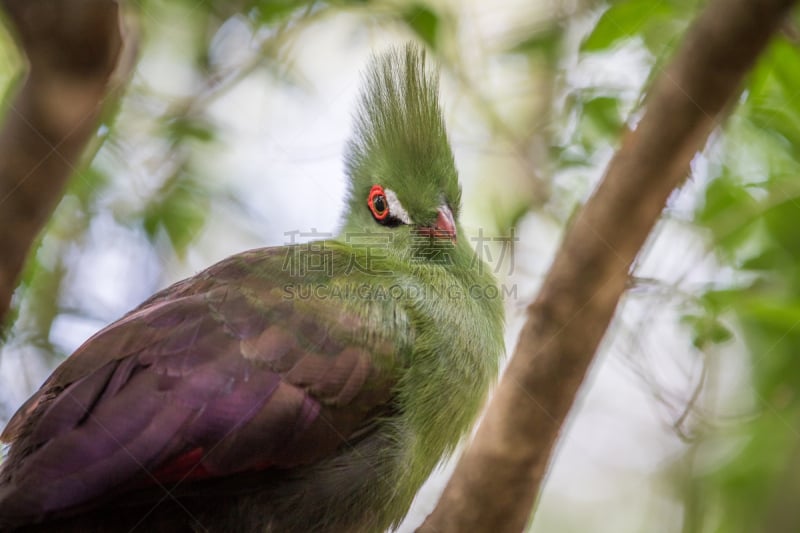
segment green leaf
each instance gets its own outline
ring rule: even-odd
[[[785,254],[774,248],[770,248],[744,260],[738,267],[744,270],[761,271],[768,271],[773,270],[779,267],[785,258]]]
[[[740,312],[744,320],[748,321],[751,326],[755,326],[763,333],[769,333],[775,339],[786,340],[790,332],[795,336],[800,335],[800,299],[779,294],[773,295],[767,294],[765,295],[753,295],[741,303],[737,303]]]
[[[716,245],[726,252],[731,252],[744,243],[754,228],[754,224],[758,219],[759,209],[753,197],[748,193],[746,188],[731,177],[729,171],[725,169],[723,176],[711,182],[706,190],[705,203],[696,216],[697,222],[710,228],[716,240]]]
[[[800,53],[795,45],[791,44],[783,39],[776,39],[771,46],[767,61],[771,66],[774,74],[781,84],[786,96],[791,99],[786,102],[796,106],[797,104],[794,98],[800,86]]]
[[[743,187],[728,176],[723,176],[710,183],[706,191],[704,207],[700,210],[698,219],[701,223],[708,224],[713,223],[716,219],[732,210],[739,210],[744,206],[750,207],[754,202],[752,198]]]
[[[800,259],[800,225],[797,224],[800,219],[800,201],[796,198],[790,198],[771,207],[764,212],[764,219],[769,233],[783,249],[797,260]]]
[[[508,53],[520,55],[540,55],[546,58],[550,63],[554,63],[560,54],[563,35],[563,28],[557,25],[552,25],[534,32],[529,36],[508,49]]]
[[[165,124],[166,134],[167,138],[178,141],[189,139],[194,139],[203,142],[211,142],[215,137],[215,128],[213,124],[201,117],[179,116],[167,120]]]
[[[731,339],[733,336],[732,332],[719,321],[715,316],[709,315],[701,315],[687,314],[682,317],[681,321],[692,329],[692,344],[699,349],[704,349],[713,344],[721,344]]]
[[[299,8],[305,7],[311,2],[299,0],[256,0],[251,2],[251,17],[261,24],[269,24],[275,22],[284,18]]]
[[[631,38],[641,32],[644,26],[662,17],[672,14],[673,8],[666,2],[653,2],[649,0],[625,0],[613,4],[602,15],[593,30],[581,45],[581,51],[588,52],[594,52],[606,50],[619,41]]]
[[[606,96],[598,96],[582,102],[584,119],[590,121],[597,133],[600,137],[617,136],[622,125],[622,119],[620,111],[620,103],[618,98]]]
[[[800,102],[796,96],[800,82],[800,54],[795,48],[784,41],[776,40],[759,62],[749,80],[747,105],[744,113],[761,133],[772,136],[779,142],[791,144],[789,148],[794,154],[800,151]]]
[[[403,15],[404,22],[429,46],[434,50],[437,44],[440,21],[438,15],[428,7],[420,4],[417,4],[410,7]]]
[[[152,238],[156,236],[160,228],[164,230],[178,255],[182,254],[204,224],[209,204],[209,199],[206,191],[183,174],[171,183],[162,197],[147,207],[142,220],[143,226],[148,235]]]

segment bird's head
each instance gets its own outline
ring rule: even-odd
[[[346,168],[349,179],[349,202],[344,231],[373,231],[391,234],[396,245],[413,247],[436,241],[454,243],[458,238],[458,221],[461,193],[453,156],[447,137],[438,99],[438,76],[427,69],[424,50],[410,44],[373,58],[365,76],[360,102],[355,119],[355,132],[348,145]]]

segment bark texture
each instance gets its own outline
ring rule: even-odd
[[[126,78],[132,64],[132,54],[124,53],[119,4],[110,0],[1,0],[0,4],[28,64],[28,72],[17,95],[11,99],[0,130],[0,327],[2,327],[13,293],[33,244],[61,198],[69,177],[76,172],[82,154],[95,132],[104,100]]]

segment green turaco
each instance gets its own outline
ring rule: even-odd
[[[228,258],[202,272],[165,289],[89,339],[57,369],[15,415],[1,435],[8,449],[0,470],[0,531],[40,531],[381,532],[401,522],[421,484],[471,427],[497,371],[502,350],[502,309],[491,273],[475,255],[459,225],[460,187],[438,100],[437,76],[428,70],[424,52],[409,44],[371,60],[345,161],[350,186],[342,233],[335,239],[248,251]]]

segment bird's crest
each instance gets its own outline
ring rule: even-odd
[[[348,145],[346,160],[347,171],[351,179],[351,195],[356,203],[363,203],[370,188],[376,183],[390,186],[409,202],[428,200],[435,208],[444,197],[457,210],[460,198],[460,192],[453,156],[448,140],[438,96],[439,85],[437,73],[427,67],[425,50],[410,43],[373,57],[364,76],[363,87],[355,118],[355,131]]]

